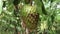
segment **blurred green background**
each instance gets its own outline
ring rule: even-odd
[[[37,6],[37,10],[39,14],[40,13],[39,17],[39,21],[37,30],[38,34],[60,34],[60,0],[33,0]],[[15,32],[15,31],[17,28],[18,34],[22,34],[24,30],[22,29],[20,17],[20,13],[21,9],[18,9],[19,12],[15,13],[14,12],[14,8],[15,10],[14,6],[13,2],[14,2],[14,0],[4,0],[0,0],[0,34],[14,34]],[[18,2],[18,8],[19,7],[22,5],[20,4],[24,5],[25,3],[24,2],[26,1],[22,0],[15,0],[16,1],[18,1],[16,2],[14,3],[17,3]],[[42,10],[41,6],[44,7]],[[43,1],[43,6],[42,4]],[[16,29],[14,28],[16,27]],[[41,3],[41,1],[42,1],[42,2]],[[48,15],[45,15],[46,14]],[[17,15],[17,16],[16,17],[16,15]]]

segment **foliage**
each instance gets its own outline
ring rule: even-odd
[[[60,31],[60,8],[57,8],[59,4],[60,5],[60,0],[34,0],[35,4],[37,8],[37,10],[36,11],[39,13],[39,23],[38,23],[38,28],[37,31],[38,31],[38,34],[42,33],[43,34],[46,31],[48,34],[59,34],[60,33],[59,31]],[[0,0],[0,34],[14,34],[14,31],[15,31],[15,25],[18,31],[19,32],[22,34],[23,31],[25,31],[22,29],[22,26],[21,26],[21,20],[20,19],[21,14],[25,16],[27,15],[27,13],[25,13],[26,10],[24,10],[26,8],[26,5],[24,9],[22,8],[22,11],[24,11],[24,12],[20,13],[21,12],[21,9],[20,8],[18,14],[17,14],[18,16],[17,17],[14,15],[14,10],[15,8],[13,3],[14,0],[6,0],[6,3],[5,4],[7,5],[5,7],[3,7],[3,0]],[[19,2],[20,5],[22,3],[24,4],[25,1],[24,0],[20,0],[20,2]],[[43,12],[47,13],[47,15],[44,14]],[[29,10],[31,7],[29,7],[27,6]],[[42,7],[45,7],[42,9]],[[41,2],[41,1],[43,1]],[[42,3],[43,2],[43,4]],[[41,6],[43,6],[41,7]],[[43,10],[43,9],[45,9]],[[42,11],[44,11],[42,12]],[[35,8],[34,8],[35,9]],[[46,12],[45,11],[46,11]],[[25,14],[24,13],[25,13]]]

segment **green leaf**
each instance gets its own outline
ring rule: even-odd
[[[2,0],[0,0],[0,15],[2,11],[2,7],[3,3]]]

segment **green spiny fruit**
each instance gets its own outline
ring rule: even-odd
[[[39,14],[36,10],[36,4],[35,6],[25,5],[24,4],[24,8],[23,6],[21,13],[20,11],[21,19],[23,20],[26,27],[32,30],[37,28],[38,21],[39,17]]]

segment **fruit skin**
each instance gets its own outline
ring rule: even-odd
[[[36,5],[32,6],[28,5],[24,5],[22,8],[21,12],[20,13],[21,19],[23,22],[22,21],[23,26],[29,29],[29,30],[33,30],[32,31],[37,29],[38,20],[39,18],[39,14],[36,10]]]

